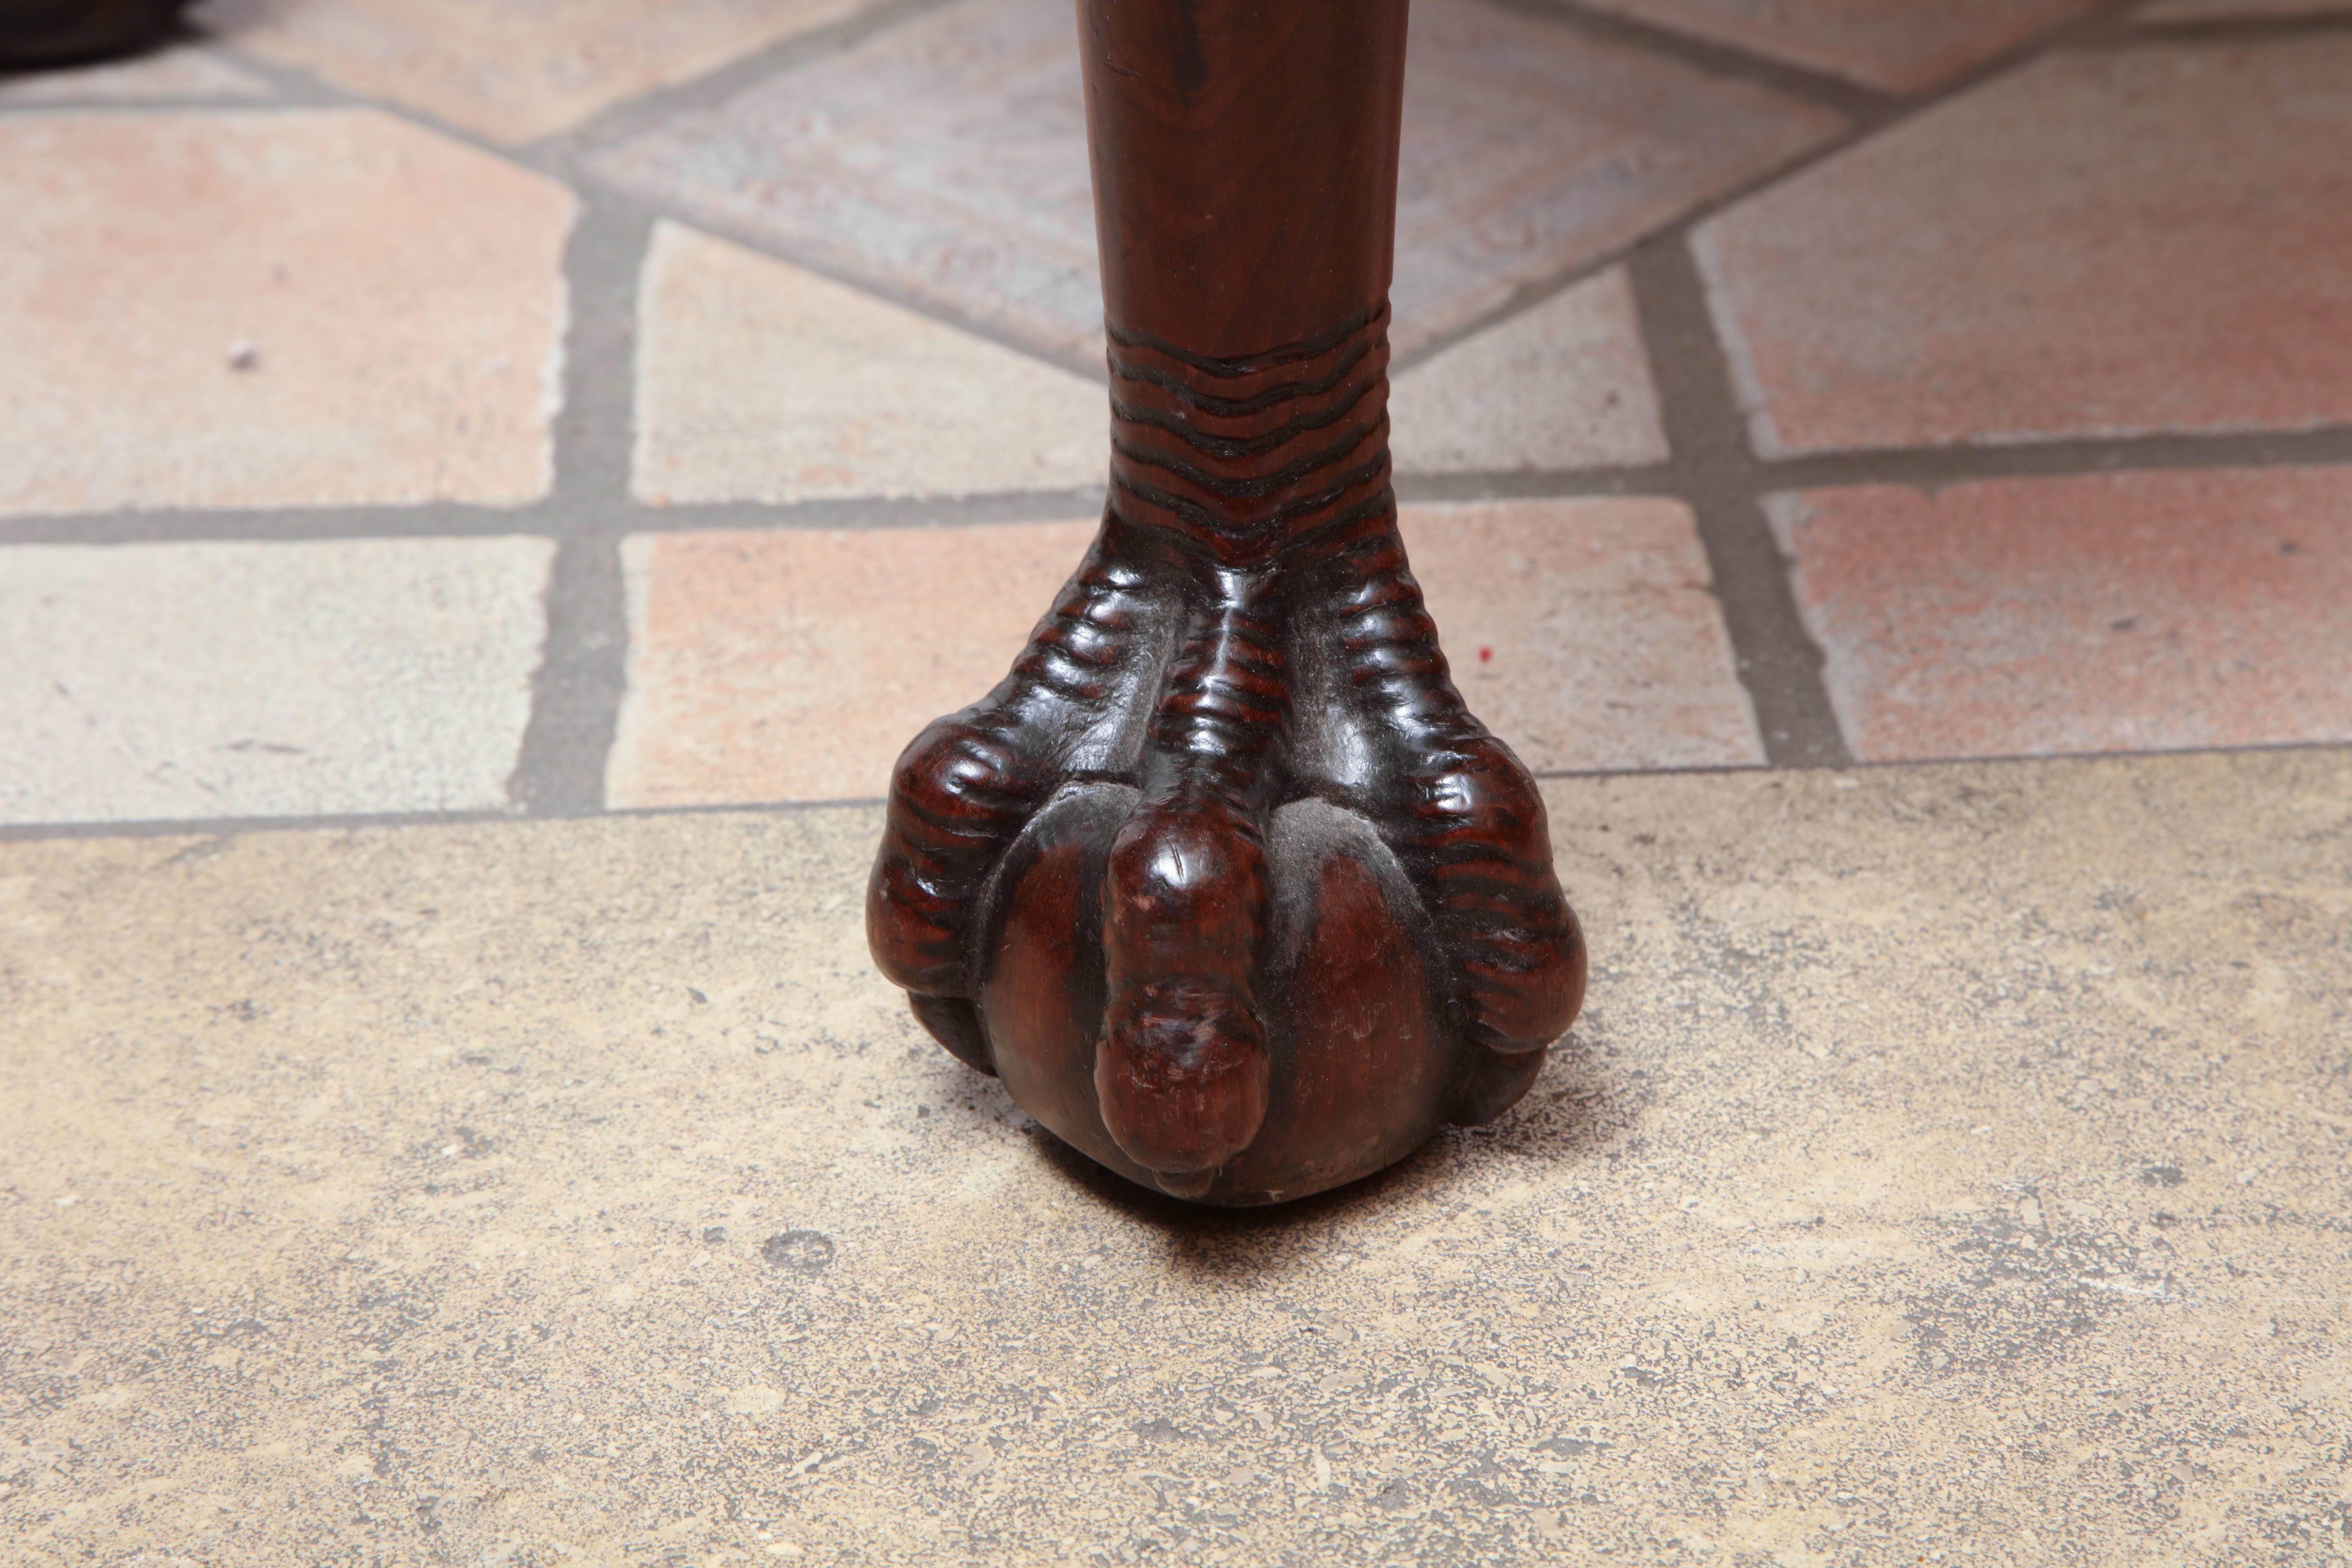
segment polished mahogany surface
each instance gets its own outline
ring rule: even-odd
[[[1072,1145],[1138,1181],[1216,1204],[1278,1202],[1352,1180],[1402,1157],[1444,1122],[1488,1120],[1521,1096],[1580,1005],[1586,971],[1580,936],[1553,874],[1542,802],[1524,767],[1468,711],[1453,684],[1399,536],[1387,450],[1387,335],[1404,0],[1081,0],[1079,11],[1104,273],[1111,394],[1111,491],[1100,534],[1005,679],[984,700],[925,729],[898,763],[867,911],[874,956],[934,1035]]]

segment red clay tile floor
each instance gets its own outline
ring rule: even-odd
[[[1102,499],[1105,414],[1084,139],[1066,0],[538,5],[527,0],[202,0],[181,40],[146,59],[0,82],[0,826],[19,836],[129,825],[552,815],[874,798],[915,728],[990,687],[1077,555]],[[1398,266],[1395,444],[1408,541],[1473,705],[1547,775],[2352,742],[2352,7],[2278,0],[1994,0],[1927,7],[1898,0],[1420,0],[1412,27]]]

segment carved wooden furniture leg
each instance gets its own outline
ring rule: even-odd
[[[1097,541],[1004,681],[982,702],[929,726],[899,760],[867,911],[872,952],[932,1034],[1068,1143],[1137,1181],[1216,1204],[1271,1203],[1351,1181],[1403,1156],[1444,1122],[1486,1121],[1517,1100],[1580,1005],[1586,967],[1580,934],[1553,875],[1541,799],[1518,760],[1465,710],[1401,545],[1388,463],[1385,363],[1406,0],[1078,0],[1112,372],[1111,498]]]

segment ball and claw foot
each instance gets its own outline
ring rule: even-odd
[[[929,725],[898,760],[866,911],[872,952],[928,1030],[963,1062],[1001,1077],[1013,1098],[1052,1131],[1102,1163],[1171,1194],[1219,1204],[1273,1203],[1346,1183],[1401,1159],[1443,1124],[1489,1121],[1521,1097],[1580,1004],[1586,970],[1582,940],[1553,873],[1543,803],[1526,768],[1472,717],[1454,689],[1398,535],[1386,455],[1384,308],[1336,339],[1234,362],[1202,362],[1113,332],[1114,491],[1097,541],[1003,682],[982,701]]]

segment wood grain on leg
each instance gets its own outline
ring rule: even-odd
[[[1052,1131],[1114,1170],[1176,1194],[1231,1205],[1281,1201],[1356,1179],[1402,1157],[1444,1122],[1496,1116],[1524,1093],[1580,1005],[1586,971],[1580,936],[1554,876],[1540,796],[1510,750],[1476,722],[1454,688],[1397,531],[1388,453],[1387,333],[1405,16],[1402,0],[1078,0],[1111,375],[1110,500],[1096,546],[1005,681],[986,700],[927,730],[901,761],[868,912],[875,956],[950,1051],[991,1071]]]

